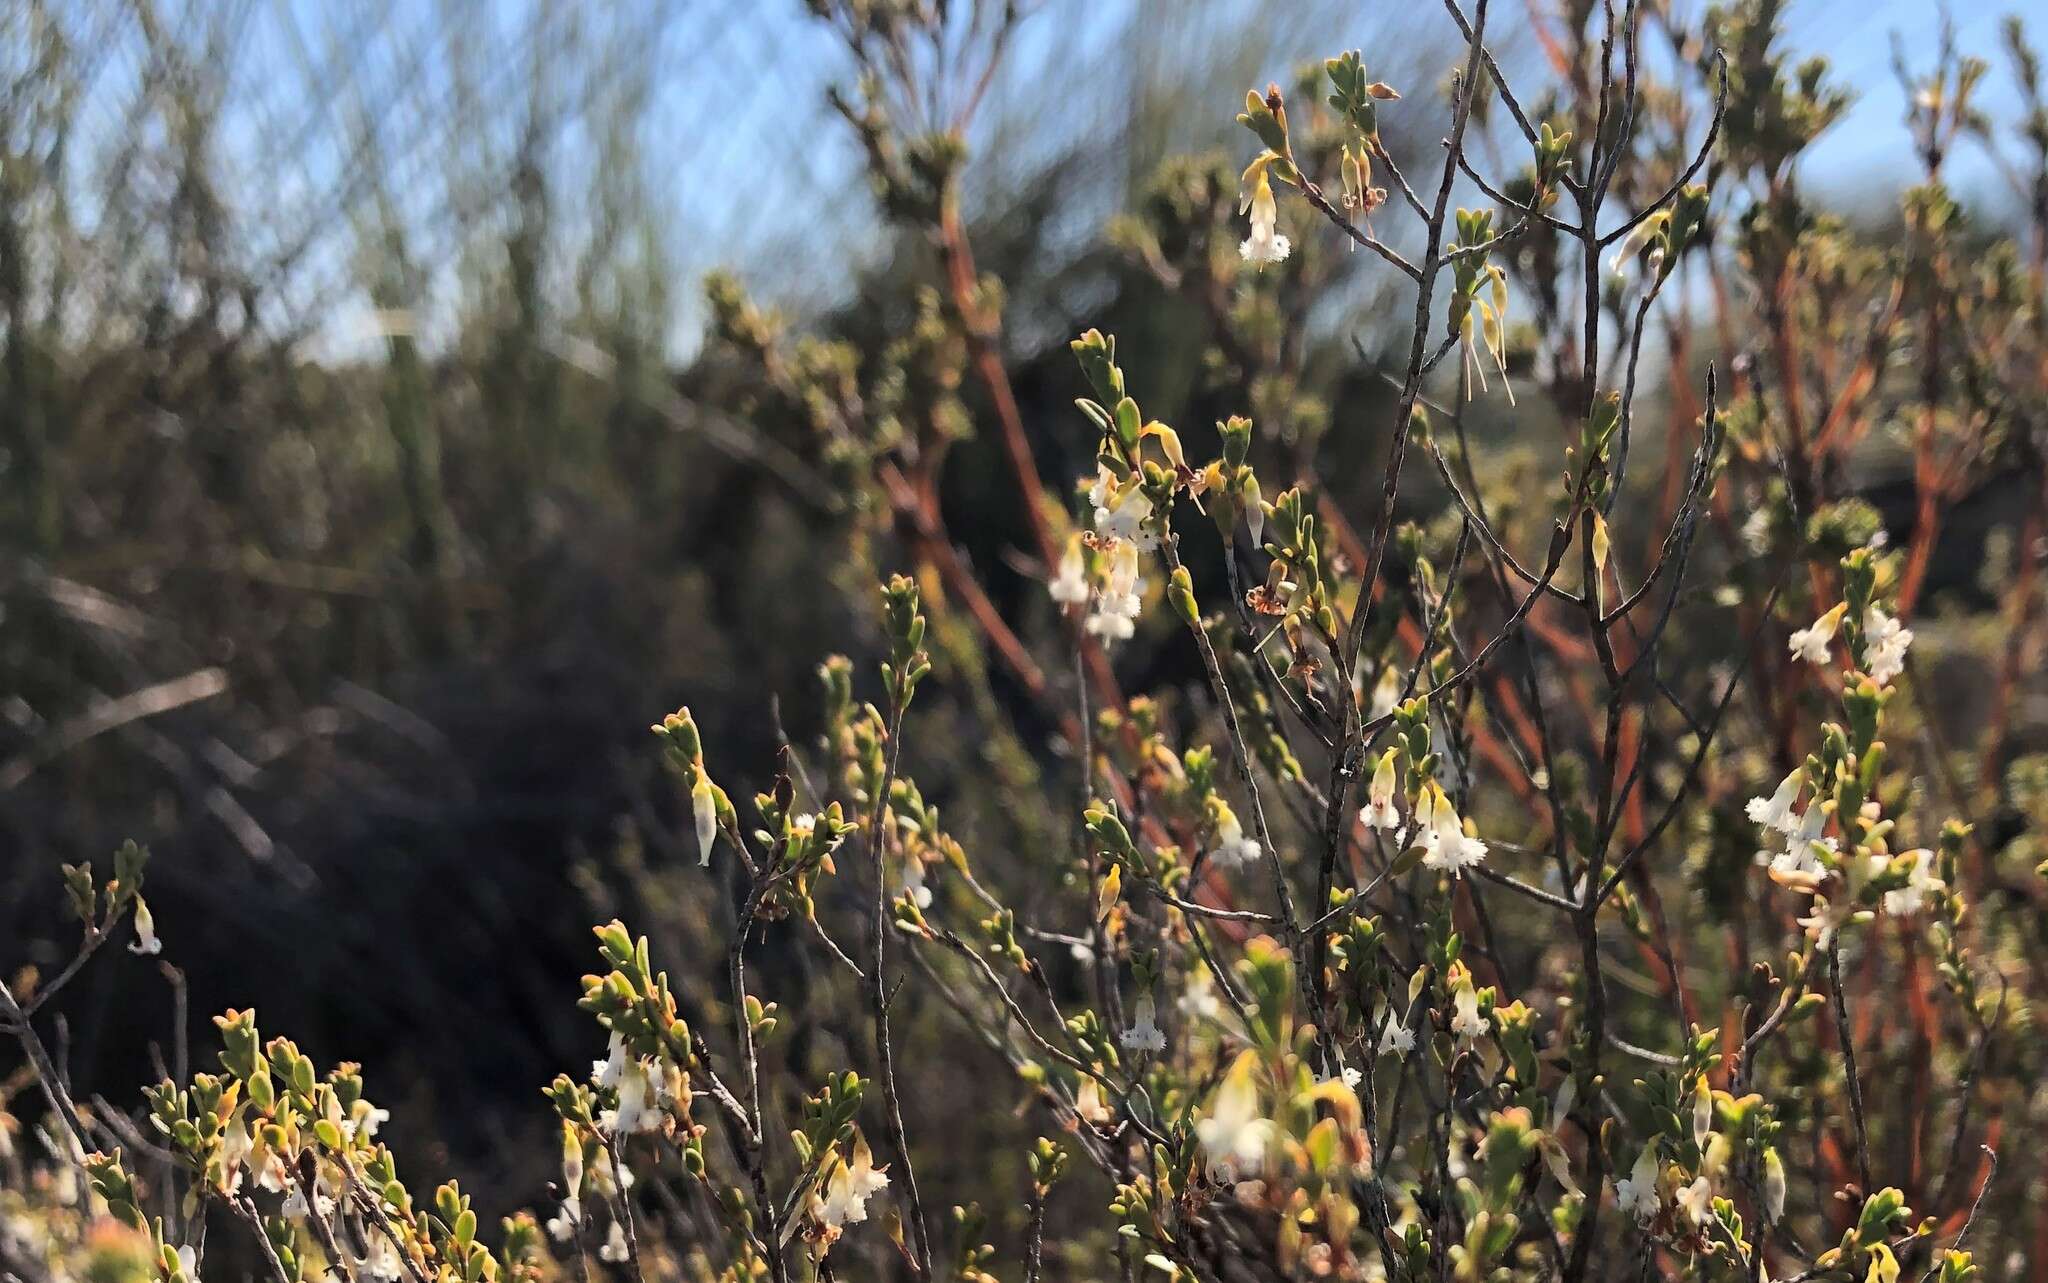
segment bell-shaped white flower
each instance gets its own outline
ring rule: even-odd
[[[1390,831],[1400,827],[1401,820],[1395,801],[1396,772],[1395,768],[1396,750],[1390,748],[1379,759],[1369,786],[1367,803],[1360,811],[1360,821],[1371,828]]]
[[[1108,641],[1124,640],[1132,636],[1141,608],[1144,581],[1140,575],[1139,548],[1133,540],[1122,539],[1115,544],[1110,553],[1108,572],[1094,609],[1086,624],[1087,631]]]
[[[1136,999],[1133,1024],[1120,1035],[1119,1042],[1126,1050],[1156,1053],[1164,1051],[1166,1038],[1157,1023],[1155,1000],[1149,992],[1141,995]]]
[[[1489,1024],[1480,1011],[1476,991],[1467,983],[1462,985],[1453,993],[1453,1013],[1450,1029],[1461,1043],[1469,1045],[1487,1032]]]
[[[1287,237],[1277,233],[1277,206],[1266,171],[1261,168],[1239,211],[1250,215],[1250,235],[1239,247],[1244,260],[1259,266],[1285,261],[1291,251],[1291,243]]]
[[[1261,853],[1260,843],[1246,835],[1235,813],[1218,799],[1216,803],[1217,823],[1216,845],[1210,853],[1210,857],[1228,868],[1256,861]]]
[[[136,938],[129,946],[130,951],[139,955],[154,956],[161,953],[162,945],[156,933],[153,916],[145,900],[137,895],[133,916],[133,922]]]
[[[1656,1217],[1659,1205],[1658,1183],[1661,1169],[1653,1142],[1645,1147],[1636,1160],[1629,1175],[1616,1182],[1615,1188],[1617,1205],[1624,1214],[1632,1214],[1639,1223],[1646,1225]]]
[[[1483,863],[1488,849],[1483,841],[1465,834],[1463,823],[1441,786],[1431,783],[1427,800],[1430,808],[1418,840],[1424,848],[1423,863],[1428,867],[1446,870],[1459,877],[1466,868]]]
[[[626,1262],[630,1255],[630,1247],[621,1221],[614,1220],[609,1229],[605,1240],[598,1250],[599,1258],[606,1263],[615,1264]]]
[[[1061,559],[1057,573],[1050,582],[1048,591],[1053,600],[1062,605],[1083,605],[1088,601],[1089,591],[1085,554],[1080,537],[1076,535],[1070,539]]]

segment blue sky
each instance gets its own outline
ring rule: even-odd
[[[481,154],[506,162],[531,110],[547,119],[557,216],[594,225],[606,156],[601,122],[629,115],[640,122],[628,141],[646,204],[662,213],[661,240],[676,279],[676,347],[686,351],[696,328],[694,280],[713,266],[735,265],[765,294],[799,306],[831,298],[845,285],[847,258],[873,255],[880,243],[851,136],[824,102],[824,88],[849,74],[843,49],[792,0],[360,0],[251,0],[237,7],[183,0],[190,41],[226,12],[239,15],[222,50],[233,77],[226,110],[228,190],[267,219],[280,243],[308,228],[320,239],[286,289],[283,311],[324,316],[316,342],[334,353],[360,349],[376,332],[361,292],[356,234],[370,194],[347,182],[367,138],[395,179],[385,193],[412,232],[411,256],[433,270],[434,292],[449,309],[464,288],[463,247],[500,210],[464,208],[461,166]],[[1433,81],[1450,25],[1438,6],[1320,0],[1038,0],[988,98],[979,164],[1023,172],[1128,112],[1145,85],[1172,87],[1192,64],[1221,68],[1211,117],[1186,123],[1188,138],[1205,140],[1233,111],[1244,86],[1283,76],[1303,59],[1358,45],[1387,77]],[[1894,31],[1920,66],[1931,59],[1942,11],[1922,0],[1792,0],[1788,44],[1830,57],[1836,79],[1858,90],[1856,107],[1824,139],[1805,171],[1809,182],[1850,195],[1882,197],[1905,181],[1903,99],[1890,65]],[[1984,104],[2009,117],[2012,98],[1997,31],[2004,4],[1959,2],[1949,7],[1963,49],[1994,61]],[[140,67],[139,41],[114,18],[110,28],[94,131],[115,138],[126,125],[117,104]],[[1528,50],[1526,0],[1496,0],[1495,43],[1512,69]],[[1991,189],[1991,167],[1968,146],[1957,153],[1950,179],[1967,194]],[[1066,108],[1053,120],[1039,113],[1046,79],[1062,83]],[[1125,46],[1135,31],[1155,65],[1135,65]]]

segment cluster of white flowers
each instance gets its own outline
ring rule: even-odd
[[[1873,602],[1866,608],[1864,622],[1866,670],[1871,679],[1881,685],[1887,685],[1903,671],[1905,654],[1915,635]]]
[[[1484,861],[1488,850],[1484,841],[1468,834],[1446,791],[1435,780],[1428,783],[1415,808],[1415,824],[1412,834],[1401,815],[1397,799],[1396,750],[1390,749],[1378,760],[1368,791],[1367,801],[1359,814],[1360,821],[1371,828],[1395,833],[1395,841],[1405,843],[1411,838],[1424,849],[1423,862],[1427,867],[1448,871],[1457,876]]]
[[[611,1037],[607,1059],[595,1063],[592,1080],[599,1087],[616,1089],[618,1096],[617,1109],[603,1111],[598,1120],[604,1130],[616,1136],[656,1130],[666,1115],[666,1107],[676,1098],[670,1072],[661,1058],[628,1056],[623,1038],[615,1032]]]
[[[1087,631],[1107,641],[1128,640],[1134,633],[1145,583],[1139,572],[1138,546],[1128,539],[1120,539],[1110,548],[1108,573],[1086,625]]]
[[[1158,535],[1143,524],[1153,514],[1153,503],[1135,478],[1122,482],[1105,466],[1099,466],[1097,476],[1089,492],[1096,533],[1103,538],[1129,542],[1142,551],[1155,551],[1159,543]]]
[[[1864,667],[1871,679],[1880,685],[1888,685],[1903,671],[1906,652],[1914,640],[1914,633],[1873,601],[1866,607],[1862,621],[1864,637]],[[1839,603],[1805,628],[1794,631],[1789,638],[1789,650],[1794,657],[1816,665],[1829,661],[1830,648],[1847,610],[1846,603]]]
[[[812,1195],[811,1214],[821,1223],[834,1229],[867,1220],[867,1200],[887,1187],[888,1179],[883,1169],[876,1167],[864,1138],[858,1138],[855,1144],[852,1161],[837,1160],[830,1174],[822,1183],[820,1192]]]
[[[1785,777],[1770,797],[1754,796],[1746,803],[1746,816],[1763,828],[1759,848],[1754,855],[1755,863],[1769,870],[1774,880],[1786,885],[1812,889],[1826,873],[1816,853],[1816,846],[1832,853],[1838,849],[1836,838],[1820,835],[1827,822],[1827,810],[1817,799],[1801,813],[1796,809],[1805,784],[1805,769],[1799,767]]]
[[[582,1194],[586,1175],[582,1142],[572,1124],[565,1127],[562,1171],[564,1196],[558,1213],[544,1224],[546,1231],[555,1241],[567,1243],[574,1240],[582,1227],[584,1216]],[[595,1149],[595,1158],[588,1171],[588,1184],[599,1206],[610,1205],[622,1191],[631,1189],[635,1179],[631,1168],[623,1164],[613,1167],[607,1147],[601,1144]],[[615,1222],[599,1252],[601,1259],[623,1261],[626,1249],[622,1228]],[[616,1247],[619,1255],[615,1257],[604,1255]]]
[[[1134,479],[1121,484],[1107,467],[1100,467],[1088,494],[1093,510],[1093,545],[1101,555],[1100,583],[1091,582],[1088,547],[1080,533],[1071,537],[1047,589],[1053,600],[1063,607],[1093,605],[1085,624],[1087,632],[1107,642],[1123,641],[1133,636],[1146,584],[1141,574],[1140,553],[1157,549],[1159,536],[1145,524],[1153,511],[1152,501]]]
[[[1691,1114],[1692,1143],[1705,1157],[1702,1170],[1689,1182],[1680,1185],[1658,1158],[1658,1142],[1654,1137],[1639,1154],[1628,1175],[1615,1182],[1616,1205],[1645,1227],[1655,1220],[1662,1208],[1668,1204],[1683,1222],[1697,1230],[1706,1227],[1716,1218],[1713,1209],[1714,1187],[1711,1173],[1720,1172],[1725,1159],[1720,1156],[1726,1148],[1713,1140],[1713,1095],[1702,1078],[1696,1086]],[[1778,1165],[1779,1186],[1775,1194],[1766,1189],[1766,1199],[1774,1222],[1782,1212],[1782,1165]],[[1776,1160],[1775,1151],[1770,1151],[1766,1163],[1767,1170]]]

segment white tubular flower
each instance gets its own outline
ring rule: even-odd
[[[1797,890],[1814,890],[1825,879],[1827,870],[1817,854],[1816,847],[1832,852],[1838,849],[1838,839],[1820,836],[1827,821],[1828,809],[1816,799],[1799,818],[1795,830],[1785,836],[1786,848],[1780,851],[1761,850],[1757,853],[1760,861],[1767,859],[1769,874],[1775,883]]]
[[[281,1155],[268,1144],[252,1147],[249,1162],[259,1188],[272,1193],[284,1193],[289,1183],[289,1172]]]
[[[1112,555],[1104,593],[1105,598],[1121,599],[1126,610],[1135,617],[1137,609],[1137,600],[1145,586],[1141,576],[1137,545],[1129,540],[1120,542]]]
[[[1918,913],[1924,909],[1929,893],[1943,888],[1943,881],[1933,875],[1934,855],[1930,849],[1922,848],[1906,853],[1915,858],[1905,887],[1885,892],[1883,903],[1885,912],[1894,915],[1909,915]]]
[[[1416,1046],[1416,1035],[1407,1027],[1405,1017],[1391,1014],[1378,1044],[1377,1052],[1380,1056],[1408,1054]]]
[[[1379,759],[1370,784],[1367,804],[1360,811],[1360,820],[1369,827],[1381,830],[1393,830],[1400,826],[1400,817],[1395,802],[1396,773],[1395,768],[1396,750],[1389,749]]]
[[[1135,1019],[1131,1026],[1122,1032],[1119,1042],[1127,1050],[1156,1053],[1162,1052],[1165,1048],[1165,1037],[1156,1020],[1156,1005],[1151,993],[1139,995],[1135,1005]]]
[[[608,1122],[612,1134],[623,1135],[654,1130],[659,1127],[663,1117],[659,1092],[652,1081],[645,1062],[638,1058],[627,1058],[618,1087],[618,1108],[600,1121]]]
[[[1646,219],[1628,235],[1609,259],[1609,272],[1618,281],[1628,277],[1630,267],[1663,229],[1664,223],[1657,219]],[[1653,277],[1661,266],[1661,254],[1653,256],[1650,266],[1650,273]]]
[[[1083,1077],[1075,1089],[1074,1110],[1077,1116],[1088,1123],[1106,1124],[1113,1115],[1108,1105],[1104,1102],[1099,1085],[1094,1077]]]
[[[1249,194],[1243,200],[1240,212],[1250,213],[1250,235],[1239,247],[1243,259],[1260,267],[1284,261],[1291,251],[1291,243],[1287,237],[1277,233],[1277,206],[1267,174],[1261,169]]]
[[[1245,834],[1237,817],[1227,806],[1219,803],[1220,817],[1218,821],[1217,844],[1210,857],[1228,867],[1233,867],[1257,860],[1261,853],[1260,843]]]
[[[1145,584],[1139,573],[1138,545],[1130,539],[1119,539],[1111,552],[1107,579],[1085,626],[1087,631],[1108,641],[1125,640],[1134,634],[1136,621],[1141,611],[1141,596]]]
[[[826,1182],[822,1194],[813,1197],[812,1212],[819,1220],[833,1229],[867,1220],[867,1200],[887,1186],[889,1180],[882,1170],[874,1166],[870,1152],[863,1137],[856,1140],[852,1162],[840,1161]]]
[[[1676,1191],[1676,1203],[1681,1213],[1695,1226],[1705,1226],[1715,1218],[1712,1208],[1712,1187],[1707,1177],[1702,1175]]]
[[[1468,1045],[1487,1032],[1489,1023],[1480,1012],[1476,993],[1468,984],[1460,986],[1453,995],[1454,1011],[1451,1023],[1451,1031],[1462,1043]]]
[[[153,916],[145,900],[137,896],[133,917],[133,922],[136,938],[129,946],[131,953],[153,957],[161,953],[162,945],[155,931]]]
[[[1615,1183],[1617,1207],[1625,1214],[1632,1214],[1639,1224],[1646,1225],[1655,1218],[1659,1207],[1658,1183],[1660,1168],[1653,1143],[1643,1149],[1628,1175]]]
[[[1789,652],[1794,657],[1816,665],[1828,663],[1830,655],[1830,647],[1846,609],[1846,603],[1838,603],[1807,628],[1795,631],[1789,638]]]
[[[228,1192],[233,1193],[240,1186],[243,1164],[254,1145],[245,1125],[237,1120],[231,1123],[221,1134],[221,1151],[222,1167]]]
[[[1749,799],[1745,812],[1751,821],[1785,834],[1791,834],[1798,828],[1799,820],[1793,809],[1803,788],[1805,774],[1803,767],[1794,770],[1784,778],[1769,799],[1758,795]]]
[[[626,1060],[625,1042],[621,1034],[614,1032],[609,1039],[607,1059],[593,1063],[592,1083],[599,1087],[614,1088],[620,1085]]]
[[[557,1214],[545,1222],[545,1228],[550,1237],[559,1242],[569,1242],[576,1235],[580,1222],[580,1207],[574,1207],[566,1200]]]
[[[1096,507],[1095,522],[1097,533],[1101,536],[1129,542],[1146,551],[1157,548],[1158,536],[1145,528],[1144,523],[1153,513],[1153,503],[1140,486],[1132,484],[1126,490],[1106,496],[1108,504]]]
[[[700,850],[700,867],[709,865],[712,851],[717,839],[717,811],[715,798],[708,778],[700,769],[696,786],[692,789],[692,803],[696,834]]]
[[[1427,802],[1430,808],[1419,839],[1424,848],[1423,863],[1429,867],[1448,871],[1459,877],[1466,868],[1482,863],[1487,853],[1485,842],[1465,834],[1462,823],[1442,787],[1432,784]]]
[[[1084,605],[1088,599],[1089,591],[1084,550],[1079,535],[1070,539],[1060,562],[1056,576],[1049,583],[1049,593],[1054,601],[1062,605]]]
[[[1213,1100],[1208,1116],[1196,1120],[1197,1137],[1205,1152],[1210,1178],[1224,1185],[1258,1176],[1264,1168],[1268,1152],[1278,1135],[1278,1124],[1261,1116],[1257,1089],[1253,1080],[1258,1053],[1247,1049],[1236,1059]]]
[[[631,1254],[621,1221],[614,1220],[609,1229],[605,1240],[598,1250],[599,1258],[607,1263],[616,1264],[625,1262]]]
[[[1903,671],[1905,655],[1914,638],[1914,633],[1873,603],[1866,609],[1864,621],[1866,644],[1866,666],[1869,676],[1880,685],[1887,685]]]
[[[1098,528],[1106,518],[1106,511],[1117,484],[1116,478],[1106,465],[1098,463],[1098,470],[1088,492],[1088,498],[1091,506],[1095,511],[1095,517]]]

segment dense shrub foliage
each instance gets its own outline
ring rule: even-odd
[[[1857,230],[1803,193],[1800,157],[1848,104],[1823,61],[1793,62],[1769,0],[1715,6],[1694,24],[1667,6],[1567,4],[1538,18],[1549,62],[1540,87],[1513,83],[1489,52],[1519,7],[1445,0],[1452,59],[1441,85],[1384,83],[1374,51],[1344,53],[1243,99],[1238,157],[1170,161],[1111,230],[1117,250],[1169,305],[1136,343],[1087,328],[1057,372],[1018,360],[960,205],[968,128],[1017,17],[1007,9],[814,1],[863,73],[838,101],[922,281],[881,343],[799,331],[720,276],[690,391],[762,471],[815,507],[817,556],[793,559],[780,590],[855,601],[848,656],[819,652],[813,686],[778,690],[739,652],[740,727],[668,712],[641,753],[668,771],[624,829],[590,975],[553,982],[589,1052],[531,1098],[548,1125],[546,1195],[491,1229],[459,1184],[408,1184],[392,1148],[414,1123],[374,1065],[322,1064],[239,1009],[172,1050],[140,1098],[77,1094],[55,1031],[66,987],[128,952],[169,954],[142,846],[61,871],[78,947],[0,984],[0,1023],[22,1054],[0,1097],[0,1277],[429,1280],[934,1278],[1968,1280],[2048,1271],[2048,1156],[2021,1144],[2043,1122],[2044,882],[2040,560],[2048,553],[2048,114],[2023,32],[2008,29],[2019,129],[1979,110],[1988,65],[1945,47],[1902,65],[1911,111],[1894,164],[1917,179],[1885,234]],[[439,476],[406,452],[407,544],[442,645],[461,650],[474,621],[433,569],[456,554]],[[1977,228],[1943,180],[1951,152],[1987,147],[2024,200],[2017,231]],[[9,791],[98,732],[89,721],[0,766]],[[1022,547],[987,565],[960,533],[1006,522]],[[1023,378],[1059,386],[1064,426],[1027,419]],[[432,893],[484,897],[491,869],[464,868]],[[23,529],[56,549],[62,520],[29,504]]]

